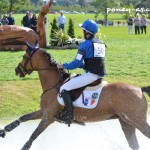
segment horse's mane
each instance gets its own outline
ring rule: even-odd
[[[47,58],[49,62],[52,67],[57,67],[57,63],[58,64],[51,55],[51,54],[48,53],[45,49],[41,48],[40,49],[46,57]],[[64,70],[66,69],[62,69],[61,71],[63,78],[63,80],[66,80],[69,76],[70,78],[70,73],[68,73]]]

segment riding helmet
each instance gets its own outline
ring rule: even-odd
[[[83,28],[82,29],[87,31],[88,32],[92,34],[96,34],[98,30],[98,26],[96,22],[92,20],[88,19],[81,25],[79,26]]]

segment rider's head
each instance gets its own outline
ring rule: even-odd
[[[98,29],[98,26],[96,22],[92,20],[88,19],[81,25],[80,25],[82,28],[84,32],[84,35],[85,39],[89,39],[95,37],[93,36],[97,33]]]

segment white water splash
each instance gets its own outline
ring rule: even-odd
[[[55,123],[51,125],[34,141],[32,146],[30,150],[83,150],[131,150],[128,146],[127,142],[125,138],[120,125],[118,121],[116,120],[111,120],[109,121],[105,121],[97,123],[86,124],[86,126],[73,125],[69,128],[65,125],[57,123]],[[14,130],[12,132],[8,133],[4,139],[0,138],[0,150],[20,150],[25,143],[38,125],[39,121],[32,121],[27,123],[23,123],[18,127]],[[137,136],[141,149],[139,150],[149,150],[150,148],[150,139],[147,138],[138,131],[137,132]],[[149,122],[150,124],[150,119]]]

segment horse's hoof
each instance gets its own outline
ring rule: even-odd
[[[29,150],[32,144],[31,142],[26,142],[26,143],[21,150]]]
[[[5,137],[6,133],[4,130],[0,130],[0,137],[4,138]]]
[[[5,131],[9,132],[16,128],[16,127],[20,125],[20,122],[17,120],[11,123],[5,127]]]

